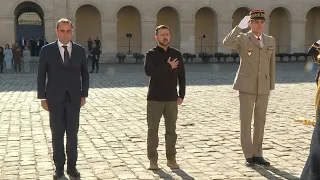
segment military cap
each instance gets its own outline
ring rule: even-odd
[[[252,10],[251,12],[250,10],[249,16],[250,14],[250,19],[251,21],[256,20],[264,20],[266,19],[265,15],[265,11],[263,10]]]

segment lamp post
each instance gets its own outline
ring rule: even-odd
[[[131,47],[130,40],[132,38],[132,34],[131,33],[127,33],[126,36],[129,40],[128,42],[129,44],[129,50],[127,54],[131,54],[132,53],[130,49],[131,48],[130,45]]]
[[[202,46],[202,42],[203,38],[206,38],[206,35],[201,35],[203,36],[199,37],[201,41],[201,54],[203,51]]]

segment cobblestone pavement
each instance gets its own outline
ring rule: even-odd
[[[147,132],[146,115],[146,98],[148,78],[144,75],[143,66],[131,64],[127,65],[107,64],[101,65],[102,69],[99,73],[90,74],[91,86],[87,103],[81,111],[79,135],[79,149],[78,170],[82,173],[82,180],[149,179],[195,179],[199,180],[216,179],[297,179],[300,175],[308,154],[311,135],[313,128],[293,121],[299,117],[314,119],[314,101],[316,85],[313,81],[315,72],[309,72],[304,69],[305,63],[284,63],[277,65],[277,79],[276,90],[271,94],[266,124],[264,144],[264,156],[273,163],[270,168],[257,167],[253,169],[244,166],[244,160],[239,139],[239,122],[238,117],[239,105],[237,91],[232,90],[232,84],[237,66],[236,64],[210,64],[206,65],[198,64],[186,65],[187,73],[187,92],[185,102],[179,108],[179,118],[177,124],[177,148],[178,155],[177,160],[182,170],[171,170],[166,166],[164,136],[164,124],[162,120],[159,132],[160,141],[159,150],[159,164],[163,170],[155,171],[147,171],[148,161],[146,154],[146,136]],[[36,70],[34,65],[31,74],[0,74],[0,179],[17,180],[38,179],[45,180],[52,179],[53,169],[51,141],[51,134],[49,126],[48,113],[41,109],[39,102],[36,98]]]

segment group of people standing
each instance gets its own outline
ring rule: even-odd
[[[62,18],[57,22],[56,27],[57,40],[41,49],[39,60],[37,82],[37,96],[41,101],[42,108],[49,112],[53,151],[53,159],[56,168],[52,179],[58,179],[64,176],[64,166],[67,159],[67,174],[72,177],[79,178],[81,173],[76,168],[78,156],[78,137],[80,109],[86,104],[89,88],[89,72],[87,66],[86,53],[83,47],[71,41],[73,25],[70,20]],[[240,64],[232,87],[239,92],[240,110],[239,116],[240,124],[240,139],[246,166],[251,167],[257,165],[267,166],[272,164],[264,158],[262,148],[267,109],[271,90],[275,90],[275,77],[276,61],[275,52],[276,42],[274,37],[264,34],[265,11],[261,10],[252,10],[225,38],[222,43],[228,48],[238,50],[240,57]],[[160,24],[155,30],[155,39],[158,44],[147,52],[144,67],[145,73],[149,78],[148,94],[146,98],[147,102],[147,124],[148,128],[147,139],[147,158],[151,161],[148,169],[153,170],[160,169],[158,165],[158,154],[157,150],[159,141],[158,134],[160,120],[164,115],[167,166],[173,169],[181,168],[176,159],[176,143],[177,139],[176,126],[178,115],[178,106],[184,102],[186,91],[186,80],[183,59],[180,51],[169,46],[171,37],[169,27]],[[301,176],[302,180],[320,180],[320,124],[318,116],[310,148],[310,154]],[[320,42],[314,44],[309,52],[320,61]],[[254,115],[254,122],[253,137],[251,137],[251,126],[253,113]],[[65,157],[64,138],[65,131],[67,135],[66,150],[67,158]],[[248,34],[241,31],[250,27]]]
[[[14,71],[15,72],[23,72],[27,73],[30,72],[30,66],[31,54],[29,46],[24,46],[24,48],[23,48],[17,43],[12,45],[12,47],[9,46],[9,44],[6,44],[4,48],[0,46],[0,73],[7,72],[9,73]]]

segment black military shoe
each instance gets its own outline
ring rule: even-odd
[[[57,168],[54,173],[53,178],[55,180],[56,180],[63,177],[64,176],[64,172],[63,168]]]
[[[254,165],[254,162],[252,158],[246,158],[246,166],[250,167]]]

